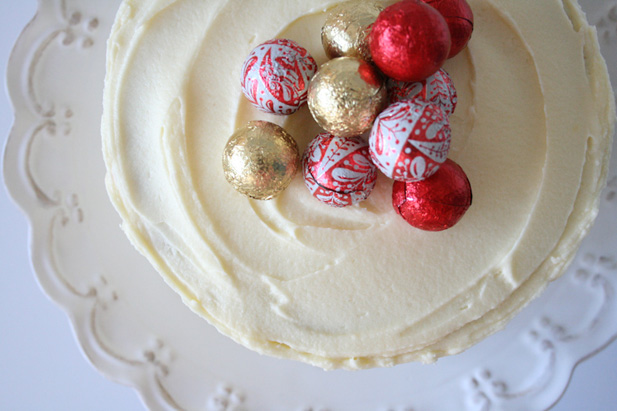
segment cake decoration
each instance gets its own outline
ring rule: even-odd
[[[368,198],[375,185],[377,176],[376,168],[371,161],[366,141],[359,137],[337,137],[329,133],[320,133],[308,146],[303,156],[303,170],[305,184],[313,196],[324,203],[334,207],[343,207],[355,204]]]
[[[455,29],[455,55],[466,45],[473,29],[473,17],[466,1],[404,0],[384,9],[378,3],[350,0],[336,6],[329,14],[321,31],[322,46],[331,60],[319,68],[306,49],[291,40],[277,39],[263,43],[252,51],[243,66],[242,88],[248,99],[262,111],[278,114],[293,114],[306,100],[314,120],[327,132],[319,134],[308,146],[303,157],[304,183],[314,197],[333,207],[345,207],[366,199],[374,188],[377,167],[388,177],[401,182],[417,182],[432,177],[447,159],[451,137],[449,118],[456,108],[457,92],[449,75],[441,66],[450,53],[451,39],[449,24]],[[230,140],[224,154],[224,169],[227,180],[239,191],[252,198],[270,199],[286,188],[292,179],[286,174],[299,161],[280,147],[287,132],[269,123],[253,122],[250,126],[237,132]],[[410,204],[430,204],[430,198],[401,202],[396,210],[410,222]],[[369,144],[358,136],[371,129]],[[390,78],[385,78],[369,63],[373,61]],[[414,220],[409,223],[419,228],[426,226]],[[438,227],[445,230],[451,219]],[[390,107],[383,111],[389,98]],[[429,224],[427,230],[437,230]],[[438,222],[444,216],[436,215]]]
[[[448,159],[444,162],[436,173],[431,177],[418,182],[406,182],[394,181],[392,198],[395,211],[400,215],[411,225],[417,228],[428,231],[441,231],[452,227],[457,224],[472,204],[472,192],[470,182],[462,168],[452,160]]]
[[[406,0],[394,4],[388,7],[380,14],[372,28],[369,38],[370,51],[374,62],[382,72],[388,76],[397,80],[414,82],[423,80],[433,74],[443,65],[449,54],[451,45],[450,32],[446,21],[442,15],[434,8],[417,0]]]
[[[263,121],[253,121],[234,133],[227,143],[223,155],[223,168],[226,179],[237,191],[253,199],[266,200],[273,198],[288,187],[299,167],[299,153],[296,141],[287,131],[275,124]]]
[[[321,38],[323,46],[327,56],[331,59],[345,56],[352,57],[356,57],[368,62],[372,61],[368,43],[368,36],[371,28],[383,8],[380,4],[361,0],[351,0],[339,4],[329,13],[325,23],[321,31]]]
[[[309,86],[308,99],[309,108],[316,122],[324,129],[330,133],[341,137],[348,137],[360,135],[371,128],[376,117],[384,108],[387,101],[387,91],[382,77],[373,66],[359,59],[351,57],[342,57],[331,60],[320,67],[319,71],[313,78]]]
[[[387,82],[387,86],[390,104],[405,100],[416,98],[420,98],[425,101],[440,105],[448,117],[455,111],[458,99],[456,90],[453,82],[448,73],[443,69],[439,69],[435,74],[419,82],[406,82],[389,79]]]
[[[242,89],[245,95],[254,106],[264,112],[285,115],[294,113],[306,102],[308,85],[311,79],[317,70],[317,64],[308,51],[292,40],[282,39],[274,39],[257,46],[249,55],[245,61],[242,70]]]
[[[434,174],[446,159],[450,148],[451,131],[447,116],[439,105],[427,102],[420,99],[413,100],[403,100],[388,107],[376,120],[369,138],[370,153],[374,163],[384,174],[390,178],[401,181],[418,181],[429,177]]]
[[[461,52],[466,46],[471,37],[474,26],[473,12],[466,0],[421,0],[425,3],[436,9],[445,19],[448,25],[451,37],[451,47],[448,58],[452,58]]]

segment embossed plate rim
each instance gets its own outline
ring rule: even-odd
[[[154,364],[156,358],[168,356],[162,342],[157,342],[145,352],[145,358],[128,359],[114,354],[113,348],[103,344],[103,336],[95,325],[97,312],[105,302],[101,296],[106,289],[98,277],[92,280],[97,285],[83,291],[71,289],[72,285],[56,274],[46,241],[50,224],[62,224],[65,219],[80,219],[80,204],[76,197],[57,198],[28,189],[28,172],[25,163],[34,131],[38,129],[54,134],[61,130],[63,121],[75,115],[68,110],[52,113],[44,107],[34,108],[24,98],[24,67],[28,67],[37,54],[35,46],[40,47],[42,37],[49,36],[53,27],[60,27],[59,41],[80,41],[82,46],[88,46],[88,31],[94,20],[88,20],[72,11],[67,0],[39,1],[39,9],[32,21],[24,30],[13,51],[7,72],[8,84],[16,119],[4,152],[4,179],[11,195],[27,217],[30,225],[30,250],[33,267],[44,292],[67,312],[82,350],[92,364],[108,378],[135,387],[146,406],[153,409],[175,409],[186,399],[175,397],[165,386],[166,364]],[[494,406],[515,408],[522,405],[543,408],[551,406],[562,396],[576,365],[602,349],[617,337],[617,321],[610,321],[611,328],[600,328],[598,321],[614,320],[614,309],[613,317],[593,316],[581,338],[590,337],[582,344],[567,345],[576,335],[576,324],[563,324],[544,314],[551,306],[551,300],[572,283],[587,286],[587,292],[598,291],[609,303],[600,305],[599,313],[615,305],[614,293],[616,280],[614,274],[616,262],[611,255],[604,263],[590,253],[591,236],[583,245],[574,265],[563,278],[550,286],[548,291],[516,318],[506,331],[519,327],[521,332],[547,361],[547,370],[556,370],[543,382],[547,371],[541,370],[534,376],[536,384],[524,385],[531,377],[519,382],[517,390],[507,379],[508,373],[501,375],[502,368],[495,369],[489,362],[477,361],[478,354],[501,336],[497,334],[458,357],[472,365],[466,373],[444,387],[455,388],[466,397],[456,399],[468,409],[489,409]],[[204,409],[242,409],[251,405],[251,397],[235,391],[232,385],[223,384],[212,388],[213,393],[203,405]],[[451,398],[440,396],[438,389],[424,400],[415,397],[413,407],[455,405]],[[617,178],[613,169],[610,179],[611,186],[603,195],[603,208],[614,207],[617,188]],[[447,367],[458,359],[440,361],[439,367]],[[73,0],[72,4],[84,6],[89,3],[85,0]],[[401,399],[384,398],[383,403],[401,402]],[[408,409],[409,403],[392,409]],[[309,407],[304,409],[318,410],[327,408]]]

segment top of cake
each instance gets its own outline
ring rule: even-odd
[[[574,0],[469,0],[475,19],[474,36],[466,49],[445,64],[458,90],[458,107],[450,119],[452,130],[451,158],[465,169],[473,188],[474,204],[462,221],[447,232],[433,233],[413,229],[394,212],[391,202],[391,182],[381,175],[370,199],[344,210],[325,206],[310,195],[299,175],[281,196],[266,202],[244,198],[225,182],[220,158],[229,135],[250,120],[264,119],[280,124],[296,139],[301,152],[320,131],[306,107],[288,118],[259,113],[243,98],[239,83],[243,60],[256,45],[273,38],[289,38],[302,44],[321,65],[327,61],[318,34],[333,0],[240,2],[235,0],[124,0],[109,40],[103,124],[103,143],[109,194],[131,242],[145,255],[188,306],[234,340],[258,352],[299,360],[327,368],[365,368],[409,361],[432,361],[441,356],[458,353],[500,328],[565,269],[597,214],[598,197],[606,179],[615,111],[612,92],[595,34]]]

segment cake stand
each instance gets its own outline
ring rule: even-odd
[[[261,356],[235,344],[189,310],[129,243],[119,228],[120,221],[107,198],[103,181],[105,170],[101,154],[99,129],[105,60],[105,44],[119,0],[52,0],[40,3],[37,15],[23,32],[13,52],[7,74],[10,94],[15,110],[15,123],[5,149],[4,179],[11,194],[27,216],[31,229],[31,258],[38,280],[45,292],[67,312],[82,349],[92,364],[110,379],[135,387],[145,405],[154,410],[390,410],[401,411],[435,409],[478,410],[537,410],[549,408],[560,398],[576,365],[611,342],[617,335],[617,174],[614,151],[608,185],[602,196],[600,216],[569,270],[503,330],[458,356],[441,359],[436,365],[406,364],[389,369],[326,372],[304,364]],[[581,2],[591,23],[596,25],[613,80],[617,85],[617,3],[589,0]]]

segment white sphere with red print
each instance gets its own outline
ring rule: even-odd
[[[364,200],[369,197],[375,185],[377,176],[376,168],[371,161],[367,142],[359,137],[338,137],[328,133],[321,133],[309,144],[303,156],[303,170],[305,184],[313,196],[324,203],[334,207],[343,207],[352,205]]]
[[[448,117],[454,113],[458,101],[456,89],[452,80],[448,73],[444,70],[440,69],[433,75],[419,82],[407,82],[389,79],[387,85],[390,105],[403,100],[408,100],[418,98],[431,103],[439,104],[442,108]]]
[[[451,141],[451,130],[447,116],[439,105],[423,101],[418,99],[401,101],[390,106],[378,116],[374,124],[369,139],[371,157],[376,166],[387,176],[395,180],[411,182],[424,180],[434,174],[442,163],[447,159]]]
[[[264,43],[254,48],[245,61],[242,70],[241,86],[244,94],[253,105],[264,112],[282,115],[288,115],[294,113],[306,102],[309,82],[317,70],[318,66],[308,51],[292,40],[284,39],[275,39]]]

